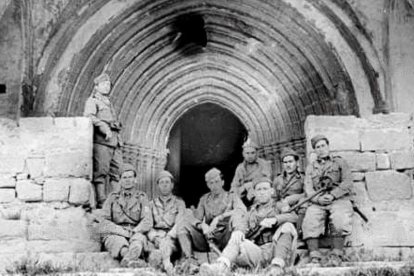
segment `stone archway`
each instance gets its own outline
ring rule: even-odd
[[[274,162],[277,169],[277,157],[281,147],[288,145],[304,151],[303,125],[307,115],[367,115],[384,107],[383,70],[370,40],[348,7],[306,0],[285,1],[241,0],[234,2],[215,0],[195,0],[173,1],[160,0],[118,1],[105,0],[93,3],[76,14],[72,24],[62,25],[62,29],[49,44],[38,68],[43,74],[36,103],[36,111],[41,114],[54,114],[58,116],[74,116],[82,114],[83,106],[92,89],[94,77],[104,70],[109,73],[114,85],[113,100],[126,127],[124,131],[126,159],[137,164],[142,173],[142,188],[150,194],[154,193],[152,182],[156,173],[165,167],[168,153],[167,144],[172,129],[179,118],[190,109],[204,103],[216,104],[232,112],[242,123],[248,132],[262,147],[260,153]],[[208,41],[206,47],[196,53],[191,45],[177,51],[173,42],[179,33],[173,27],[174,19],[190,13],[197,13],[203,17]]]

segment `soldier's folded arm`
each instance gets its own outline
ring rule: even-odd
[[[295,194],[287,196],[284,200],[290,205],[288,206],[292,206],[298,203],[301,199],[305,197],[305,194],[303,193],[299,194]]]
[[[338,158],[336,162],[338,162],[340,166],[341,174],[341,178],[342,178],[340,183],[338,183],[338,186],[333,189],[330,193],[330,194],[334,196],[335,200],[349,194],[352,192],[352,175],[349,167],[345,160],[341,159],[343,158]]]
[[[275,217],[277,221],[277,225],[281,225],[284,223],[288,222],[292,223],[296,223],[298,220],[298,215],[296,214],[297,213],[293,211],[288,213],[283,213],[283,212],[279,214],[275,215]],[[278,204],[278,209],[281,210],[281,205]]]
[[[134,229],[135,234],[136,233],[140,233],[144,234],[148,232],[153,226],[153,219],[151,211],[149,207],[149,203],[146,195],[140,195],[141,199],[141,203],[140,201],[141,207],[140,221],[138,224]]]

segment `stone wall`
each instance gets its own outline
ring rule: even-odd
[[[399,113],[387,115],[375,115],[363,119],[350,116],[308,116],[305,126],[307,149],[309,159],[315,158],[310,143],[310,138],[316,134],[325,134],[330,141],[330,147],[334,155],[338,155],[347,160],[350,166],[354,182],[355,201],[368,218],[370,222],[364,223],[358,215],[354,215],[354,229],[350,241],[352,246],[368,248],[401,248],[414,246],[414,237],[411,233],[414,229],[414,220],[412,216],[414,212],[413,181],[414,158],[413,145],[413,119],[411,115]]]
[[[8,256],[13,258],[19,255],[70,252],[93,252],[100,251],[100,245],[99,240],[92,230],[91,221],[83,206],[90,204],[91,193],[92,151],[92,126],[90,120],[86,118],[49,118],[24,118],[18,122],[7,119],[0,119],[0,253],[1,265]]]

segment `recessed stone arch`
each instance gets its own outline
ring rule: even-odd
[[[82,114],[84,102],[92,90],[93,78],[104,70],[110,74],[113,84],[113,100],[125,125],[124,137],[127,142],[126,158],[140,163],[144,172],[143,183],[151,181],[153,174],[165,165],[166,147],[169,133],[175,121],[187,110],[201,103],[208,102],[222,106],[234,113],[246,126],[250,133],[262,146],[262,154],[274,161],[280,148],[288,143],[298,148],[303,148],[303,123],[308,114],[345,115],[366,115],[374,109],[381,110],[384,104],[383,71],[368,36],[362,30],[354,27],[359,24],[349,11],[337,4],[327,4],[305,0],[283,1],[251,0],[240,0],[233,2],[214,0],[202,1],[196,0],[174,1],[159,0],[115,1],[107,0],[92,3],[89,7],[76,15],[76,19],[62,26],[61,30],[48,45],[38,69],[42,74],[36,105],[38,114],[53,114],[59,116],[73,116]],[[201,51],[194,55],[192,46],[177,51],[173,42],[177,34],[171,25],[177,17],[189,13],[197,13],[203,16],[209,44]]]

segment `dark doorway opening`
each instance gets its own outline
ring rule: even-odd
[[[242,144],[247,134],[246,129],[237,117],[231,112],[217,105],[208,103],[200,105],[186,112],[177,122],[174,126],[170,134],[168,145],[170,152],[168,160],[167,169],[172,172],[177,179],[177,183],[175,187],[175,194],[183,198],[188,207],[192,205],[197,206],[200,197],[208,191],[204,178],[205,173],[213,167],[218,168],[223,173],[225,181],[225,190],[229,189],[236,167],[242,160]]]

